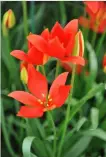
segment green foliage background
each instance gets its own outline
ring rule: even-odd
[[[84,71],[80,75],[76,75],[74,91],[74,96],[72,101],[70,117],[69,125],[65,140],[65,144],[63,148],[63,156],[66,157],[100,157],[98,156],[105,157],[106,155],[106,89],[106,74],[103,73],[102,64],[102,60],[103,56],[106,51],[106,35],[104,38],[102,34],[96,34],[95,45],[92,45],[92,39],[95,33],[90,30],[87,36],[86,34],[86,30],[80,27],[84,34],[85,42],[85,57],[88,61],[88,65],[84,69]],[[35,157],[35,153],[39,157],[51,157],[51,150],[52,152],[51,141],[53,140],[52,129],[50,126],[49,120],[47,115],[40,119],[32,119],[27,121],[24,119],[17,117],[16,114],[19,109],[20,104],[16,100],[11,99],[7,96],[11,91],[18,90],[25,90],[20,80],[19,67],[20,62],[11,56],[10,57],[10,52],[15,49],[19,49],[23,50],[27,52],[27,43],[26,38],[24,33],[23,16],[23,10],[21,1],[13,2],[5,1],[1,3],[1,18],[8,9],[12,9],[14,11],[16,18],[16,23],[15,27],[10,30],[8,38],[1,36],[1,93],[2,99],[1,103],[2,125],[2,157],[19,157],[23,156],[22,153],[22,143],[24,139],[27,135],[34,136],[36,137],[32,145],[32,152],[34,153],[29,155]],[[28,21],[28,28],[29,32],[35,33],[39,34],[47,26],[50,30],[57,20],[64,26],[67,22],[80,16],[84,14],[84,6],[82,2],[61,1],[53,2],[27,1]],[[67,102],[63,107],[52,112],[58,132],[59,142],[60,138],[60,134],[63,126],[63,122],[65,115],[66,110]],[[53,81],[54,77],[56,61],[54,58],[45,65],[47,76],[50,85],[52,81]],[[27,143],[29,147],[29,145],[33,139],[28,139],[23,146],[24,154],[26,151],[26,157],[28,156]],[[86,76],[84,72],[86,70],[90,72],[90,76]],[[65,71],[63,68],[60,68],[60,72]],[[78,109],[77,115],[76,112],[76,105]],[[74,118],[71,116],[75,114]],[[57,152],[58,150],[58,144],[57,146]],[[101,47],[100,42],[102,42]],[[99,45],[100,47],[98,52]]]

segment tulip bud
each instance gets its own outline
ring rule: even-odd
[[[72,51],[73,56],[78,56],[79,54],[79,32],[78,32],[75,37],[75,42],[73,52]]]
[[[79,52],[79,56],[83,57],[84,53],[84,40],[83,35],[81,31],[79,31],[79,43],[80,47],[79,45],[80,49]]]
[[[72,56],[79,56],[83,57],[84,51],[84,40],[83,35],[81,31],[78,31],[78,32],[75,37],[75,42],[74,49],[72,54],[74,55]]]
[[[10,29],[11,28],[15,25],[16,21],[14,13],[10,8],[7,12],[6,11],[3,17],[3,26]]]
[[[25,84],[27,84],[28,80],[28,76],[27,67],[27,63],[23,62],[22,62],[20,66],[20,71],[21,69],[20,75],[21,81]]]
[[[103,58],[103,63],[102,61],[103,69],[104,73],[106,73],[106,53]]]

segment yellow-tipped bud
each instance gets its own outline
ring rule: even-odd
[[[14,27],[14,26],[16,22],[15,16],[13,11],[10,9],[6,12],[5,13],[3,17],[3,26],[10,29],[10,28]]]
[[[79,32],[78,32],[75,37],[75,42],[73,51],[72,55],[73,53],[73,56],[78,56],[79,54]]]
[[[83,57],[84,51],[84,40],[82,32],[79,30],[76,35],[75,38],[75,43],[73,51],[72,55],[73,53],[73,56],[79,56]]]
[[[20,75],[21,81],[25,84],[27,84],[28,80],[28,75],[27,70],[24,66],[21,70]]]

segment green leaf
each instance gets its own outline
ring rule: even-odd
[[[92,129],[96,129],[98,126],[99,121],[98,123],[99,119],[99,110],[96,108],[92,108],[91,111],[91,117],[92,127],[91,125]]]
[[[95,80],[97,75],[98,69],[98,64],[96,54],[93,48],[92,49],[92,45],[88,42],[86,42],[86,47],[89,53],[89,59],[90,73],[90,78],[92,82],[92,84]],[[91,82],[90,83],[91,85]]]
[[[77,122],[76,126],[76,130],[79,131],[82,126],[87,120],[85,117],[83,117]]]
[[[106,132],[101,129],[97,129],[95,130],[88,130],[83,132],[83,135],[86,136],[92,136],[97,137],[105,141],[106,141]]]
[[[26,157],[30,157],[31,151],[31,147],[32,143],[35,138],[36,137],[32,137],[28,136],[30,137],[26,137],[23,142],[22,146],[23,156]]]
[[[76,104],[72,109],[70,113],[69,123],[71,120],[74,116],[86,102],[91,98],[96,95],[96,93],[101,91],[105,89],[103,88],[105,88],[103,83],[99,83],[101,84],[97,85],[90,90],[81,100],[80,99],[78,103],[76,103]]]
[[[30,157],[38,157],[32,153],[31,152]]]
[[[81,139],[77,141],[79,142],[76,142],[72,148],[66,153],[65,157],[78,157],[82,154],[80,153],[83,153],[85,149],[86,150],[88,146],[91,141],[92,137],[88,137],[84,136],[80,138]]]

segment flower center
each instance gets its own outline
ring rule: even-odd
[[[54,109],[56,106],[53,102],[53,100],[50,96],[49,94],[46,100],[45,95],[43,93],[42,95],[45,99],[43,100],[38,99],[38,102],[42,105],[44,106],[44,112],[50,110]]]

